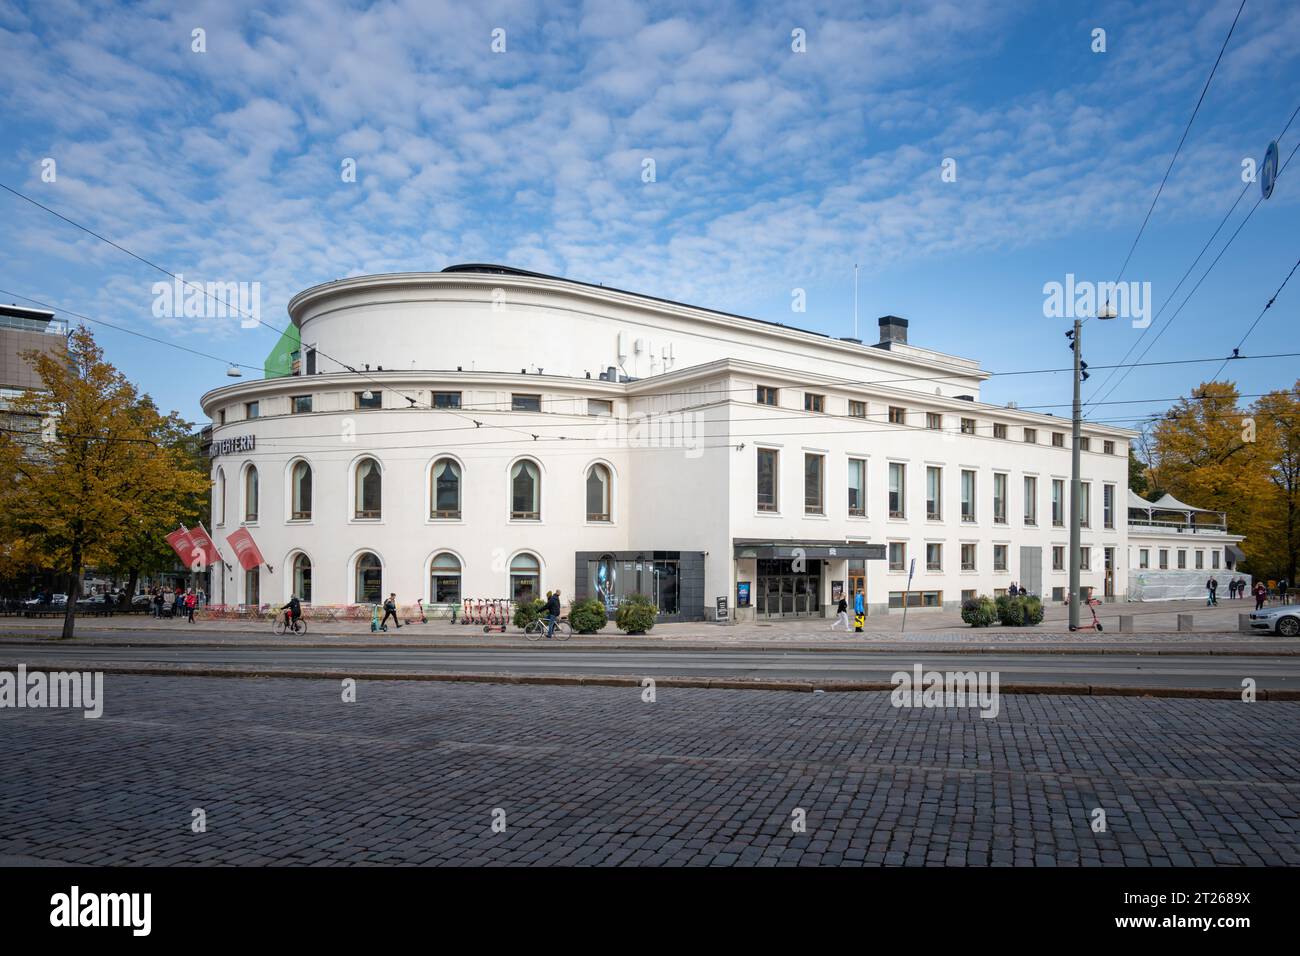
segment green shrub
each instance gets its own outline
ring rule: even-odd
[[[1036,626],[1042,622],[1044,615],[1044,610],[1042,602],[1040,598],[1035,596],[1029,596],[1020,599],[1024,605],[1024,624],[1027,626]]]
[[[569,618],[573,630],[579,634],[593,634],[604,628],[608,622],[607,612],[603,602],[599,599],[592,598],[581,602],[576,601],[571,603]]]
[[[1025,607],[1024,600],[1018,597],[1012,598],[1008,596],[998,596],[996,603],[998,618],[1001,625],[1015,627],[1022,626],[1025,621]]]
[[[980,596],[975,598],[967,599],[962,602],[961,617],[964,622],[974,627],[989,627],[998,617],[998,610],[993,600],[987,596]]]
[[[515,626],[523,629],[543,616],[545,609],[545,601],[538,599],[531,602],[517,602],[513,620]]]
[[[658,608],[647,596],[640,594],[632,594],[618,608],[615,617],[615,624],[628,635],[644,634],[653,627],[658,613]]]

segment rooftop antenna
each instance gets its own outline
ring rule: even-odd
[[[854,299],[853,322],[853,336],[855,340],[858,336],[858,264],[854,263]]]

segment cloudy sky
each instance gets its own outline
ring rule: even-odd
[[[270,2],[130,3],[0,0],[0,181],[186,279],[262,283],[262,318],[282,327],[288,297],[307,286],[344,276],[492,261],[844,335],[853,331],[853,263],[859,263],[861,334],[874,339],[876,315],[907,316],[913,343],[976,358],[994,372],[1067,365],[1063,319],[1044,317],[1044,283],[1116,280],[1241,0],[1004,3],[986,0],[837,3],[526,2]],[[1260,196],[1253,184],[1177,296],[1173,289],[1243,189],[1243,159],[1259,161],[1300,105],[1300,5],[1284,0],[1249,0],[1124,279],[1151,283],[1155,321],[1145,335],[1129,321],[1090,324],[1086,355],[1094,367],[1135,357],[1154,340],[1146,361],[1226,356],[1299,257],[1300,159],[1253,215],[1171,325],[1165,324]],[[224,358],[259,366],[278,336],[231,320],[155,317],[152,268],[0,190],[0,299],[29,305],[28,297]],[[222,363],[94,325],[111,359],[166,406],[198,420],[198,395],[227,381]],[[1214,364],[1141,369],[1125,378],[1109,399],[1172,399],[1216,372]],[[1298,277],[1245,343],[1244,354],[1292,351],[1300,300]],[[1068,375],[995,377],[985,399],[1035,404],[1069,401]],[[1238,362],[1229,371],[1249,394],[1296,382],[1296,360]],[[1095,418],[1133,419],[1165,403],[1097,406]],[[1279,139],[1283,162],[1300,141],[1300,119]],[[806,312],[792,311],[796,288],[806,293]],[[1094,52],[1096,29],[1105,29],[1105,52]],[[355,183],[343,178],[345,160],[355,160]]]

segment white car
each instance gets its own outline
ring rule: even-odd
[[[1291,604],[1270,608],[1265,608],[1249,614],[1249,622],[1252,629],[1266,630],[1281,636],[1292,637],[1300,636],[1300,605]]]

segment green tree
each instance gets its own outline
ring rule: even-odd
[[[173,441],[183,425],[177,415],[161,416],[153,403],[108,362],[89,331],[78,327],[68,337],[67,358],[34,352],[26,354],[43,380],[44,390],[29,392],[14,402],[13,412],[44,423],[39,432],[0,432],[0,530],[6,538],[21,539],[43,566],[68,576],[68,600],[61,636],[74,636],[76,606],[84,567],[115,565],[144,528],[174,528],[195,495],[206,493],[209,483],[207,473],[195,469],[191,455]]]

